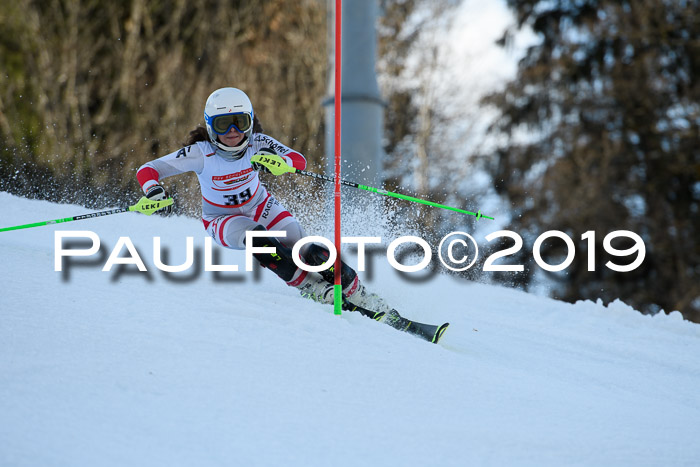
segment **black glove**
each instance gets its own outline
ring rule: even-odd
[[[149,200],[158,201],[162,201],[170,197],[169,195],[161,185],[155,184],[150,187],[147,191],[146,196]],[[166,216],[172,213],[172,204],[154,212],[155,214],[166,215]]]
[[[264,165],[259,163],[253,162],[252,165],[253,169],[261,173],[270,173],[270,170]],[[269,148],[263,148],[259,150],[256,154],[271,155],[275,155],[277,154],[273,149]]]

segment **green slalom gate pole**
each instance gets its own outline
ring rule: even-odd
[[[16,230],[68,222],[92,218],[133,211],[143,213],[141,214],[150,215],[163,208],[173,204],[173,198],[168,198],[161,201],[154,201],[149,199],[144,196],[140,199],[138,203],[128,207],[90,213],[82,215],[52,220],[33,223],[3,228],[0,228],[0,232]]]
[[[429,201],[402,194],[367,186],[352,182],[342,180],[339,182],[343,185],[383,195],[453,211],[469,215],[476,216],[478,221],[480,218],[494,220],[494,218],[481,214],[481,211],[473,212]],[[256,154],[250,160],[255,163],[261,164],[268,168],[273,175],[280,175],[284,173],[294,173],[308,176],[330,182],[335,182],[335,178],[320,174],[297,169],[288,165],[280,156],[274,155],[268,155]]]

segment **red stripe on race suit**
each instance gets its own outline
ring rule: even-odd
[[[304,170],[306,167],[306,160],[303,155],[293,151],[289,153],[284,155],[284,157],[289,157],[292,163],[293,167],[300,170]]]
[[[139,183],[142,187],[147,182],[151,180],[159,181],[159,173],[154,169],[150,167],[144,167],[137,172],[137,179]]]
[[[287,285],[291,286],[296,287],[301,284],[306,277],[308,273],[307,271],[301,270],[302,271],[300,275],[295,279],[289,282],[287,282]]]
[[[352,297],[350,296],[354,295],[358,288],[359,283],[359,279],[356,275],[352,283],[347,289],[348,290],[343,290],[343,293],[348,297]]]
[[[224,241],[224,228],[226,224],[227,223],[232,219],[236,217],[241,217],[241,215],[232,215],[224,218],[218,226],[216,227],[220,242],[223,246],[228,247],[230,246]]]
[[[267,227],[266,226],[267,230],[272,230],[273,226],[274,226],[282,220],[288,217],[291,217],[291,213],[287,212],[289,211],[285,211],[281,213],[276,217],[275,217]]]
[[[265,206],[271,195],[268,193],[267,197],[260,204],[257,209],[253,220],[257,223],[259,219],[262,214],[263,211]]]

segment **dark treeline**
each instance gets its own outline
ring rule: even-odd
[[[502,92],[486,100],[497,107],[501,115],[494,130],[510,137],[489,165],[497,189],[512,205],[512,228],[528,240],[521,252],[531,260],[523,281],[528,283],[537,268],[533,266],[530,253],[534,237],[553,228],[567,233],[578,245],[577,259],[566,274],[556,273],[562,284],[556,295],[567,300],[601,297],[606,302],[617,297],[645,312],[680,310],[687,318],[700,323],[700,80],[700,2],[691,0],[581,0],[571,1],[509,0],[520,25],[528,25],[543,39],[520,61],[518,77]],[[604,235],[623,228],[641,235],[647,248],[646,260],[636,272],[615,273],[604,266],[608,259],[620,264],[630,264],[631,259],[615,258],[603,252]],[[596,231],[596,272],[589,272],[586,259],[588,242],[579,238],[588,230]],[[563,241],[551,241],[543,245],[543,253],[554,265],[563,259]],[[620,240],[612,245],[619,249],[631,248],[632,243]]]
[[[2,0],[0,18],[0,162],[0,189],[29,196],[91,205],[97,193],[101,194],[98,204],[119,199],[123,194],[139,189],[134,179],[135,169],[145,161],[177,149],[191,128],[203,123],[203,105],[211,90],[232,85],[247,90],[267,131],[304,152],[313,162],[321,157],[323,111],[320,103],[326,88],[326,13],[324,0],[291,0],[203,2],[141,0],[110,2],[95,0],[58,0],[46,2],[26,0]],[[179,186],[184,195],[187,187]]]

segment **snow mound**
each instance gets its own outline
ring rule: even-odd
[[[185,262],[185,238],[193,236],[197,258],[202,258],[204,232],[198,220],[181,217],[165,218],[128,213],[64,224],[0,233],[3,290],[0,299],[0,465],[122,466],[127,465],[385,465],[662,465],[695,464],[700,457],[696,436],[700,421],[700,326],[683,320],[678,313],[645,317],[619,300],[607,305],[592,300],[569,304],[509,289],[438,276],[422,282],[407,282],[380,259],[363,277],[369,287],[382,293],[403,315],[423,322],[451,324],[440,345],[433,345],[352,313],[334,316],[330,307],[306,301],[267,271],[244,272],[244,254],[216,247],[216,264],[239,265],[239,272],[205,272],[201,263],[182,273],[165,274],[153,266],[153,236],[160,236],[168,265]],[[24,199],[0,192],[0,217],[4,226],[83,214],[85,208]],[[54,271],[55,231],[89,230],[100,236],[102,252],[94,257],[71,259],[61,272]],[[140,272],[132,264],[101,272],[119,237],[130,237],[149,272]]]

